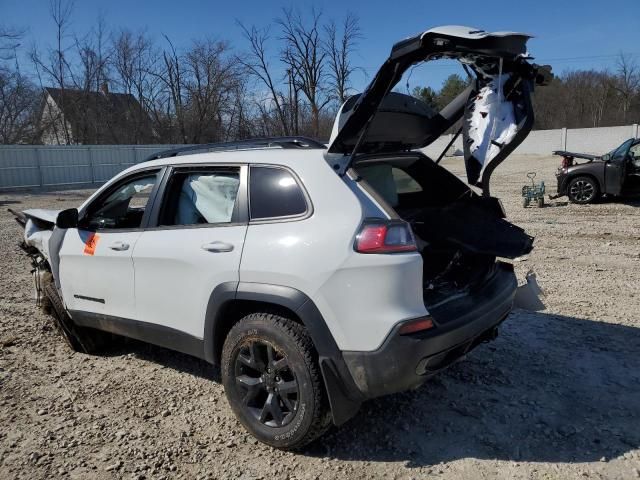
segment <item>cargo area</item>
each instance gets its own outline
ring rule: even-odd
[[[354,164],[354,170],[360,178],[361,186],[374,195],[391,215],[396,215],[411,225],[420,252],[424,260],[423,287],[425,305],[429,311],[443,307],[447,303],[459,303],[462,297],[471,293],[495,274],[497,257],[515,258],[531,251],[533,239],[521,229],[505,220],[501,205],[497,199],[480,196],[456,176],[424,155],[416,153],[410,154],[365,156]]]

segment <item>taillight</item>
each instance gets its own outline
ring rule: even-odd
[[[573,161],[573,157],[565,157],[567,156],[563,157],[561,164],[561,168],[564,170],[566,170],[571,166],[572,166]]]
[[[406,222],[395,220],[389,221],[379,220],[365,221],[362,227],[356,238],[355,245],[355,250],[360,253],[375,253],[380,254],[417,251],[416,243],[411,228]]]

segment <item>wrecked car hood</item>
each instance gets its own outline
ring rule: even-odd
[[[29,209],[21,212],[28,218],[29,218],[53,225],[55,224],[57,217],[61,210],[43,209]]]
[[[24,244],[29,247],[33,247],[43,254],[46,259],[50,260],[49,242],[55,226],[56,219],[60,210],[40,209],[29,209],[21,212],[12,212],[20,224],[24,226]]]
[[[590,160],[590,161],[597,160],[601,160],[601,156],[589,154],[564,151],[552,151],[553,155],[575,158]]]
[[[528,56],[526,44],[531,35],[514,32],[489,32],[469,27],[450,26],[431,29],[394,45],[388,58],[364,92],[347,100],[339,111],[335,121],[326,158],[339,173],[344,173],[356,154],[363,153],[405,151],[425,147],[437,139],[464,116],[463,139],[468,184],[480,186],[488,196],[488,180],[493,170],[527,135],[533,125],[533,114],[530,98],[534,83],[545,84],[550,77],[550,69],[542,69],[527,62]],[[474,73],[476,77],[467,89],[439,112],[434,111],[420,100],[411,96],[391,91],[406,70],[415,64],[444,58],[456,59]]]

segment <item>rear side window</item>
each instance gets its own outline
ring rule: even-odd
[[[251,220],[295,216],[304,214],[307,210],[305,197],[299,184],[290,172],[282,168],[274,167],[262,167],[258,166],[250,168],[249,196]]]
[[[167,226],[229,223],[232,222],[239,186],[239,168],[231,168],[219,169],[204,168],[191,170],[175,172],[170,179],[165,200],[162,207],[160,217],[160,225]]]

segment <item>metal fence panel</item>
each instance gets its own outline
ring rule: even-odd
[[[153,153],[186,145],[93,145],[71,146],[37,146],[7,145],[0,147],[0,190],[23,188],[48,188],[98,185],[105,182],[121,171],[144,160]]]
[[[0,189],[18,186],[32,187],[41,185],[40,171],[38,161],[37,148],[24,148],[7,146],[0,149]]]
[[[159,151],[187,146],[185,145],[92,145],[70,146],[40,146],[6,145],[0,147],[0,190],[23,188],[46,188],[84,186],[94,186],[105,182],[119,172]],[[550,155],[553,150],[562,149],[575,150],[587,153],[603,153],[610,150],[627,138],[639,135],[639,126],[635,124],[630,126],[583,129],[565,129],[541,131],[533,131],[514,153],[519,154]],[[426,148],[425,152],[435,158],[451,139],[451,135],[445,135]],[[458,150],[462,150],[462,140],[459,136],[454,146]]]
[[[107,181],[117,173],[127,168],[135,163],[135,152],[133,148],[118,148],[118,149],[106,147],[91,147],[89,154],[90,161],[93,168],[94,182],[99,183]]]
[[[42,150],[38,151],[40,155],[39,162],[42,175],[42,187],[73,185],[91,183],[91,166],[88,162],[87,148],[80,148],[72,147],[67,149],[53,149],[46,151]]]

